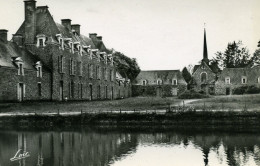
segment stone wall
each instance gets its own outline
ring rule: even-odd
[[[161,90],[161,97],[168,97],[177,96],[173,94],[172,90],[176,88],[177,90],[177,95],[178,95],[184,92],[187,88],[186,84],[180,84],[178,85],[149,85],[145,86],[139,85],[134,85],[132,86],[132,90],[133,96],[154,96],[158,95],[157,89],[160,88]]]
[[[105,64],[102,60],[100,61],[94,58],[91,59],[89,55],[82,55],[82,56],[77,53],[72,54],[68,48],[63,50],[57,45],[49,45],[44,48],[38,48],[34,46],[26,47],[37,55],[47,66],[51,68],[53,77],[52,92],[52,100],[60,100],[60,85],[63,81],[63,99],[74,100],[102,100],[107,99],[126,98],[131,96],[131,85],[129,84],[124,85],[123,82],[119,84],[116,80],[115,76],[116,68],[109,63]],[[70,59],[76,60],[75,75],[71,75],[70,70]],[[90,74],[88,68],[90,64],[93,66],[93,76],[91,79],[89,76]],[[63,72],[60,71],[59,66],[60,66],[59,61],[62,55],[63,59]],[[100,76],[101,77],[97,78],[97,65],[100,69]],[[80,75],[79,64],[80,62],[82,65],[82,75]],[[112,81],[110,78],[110,71],[113,71]],[[72,81],[74,86],[71,91],[71,85]],[[106,68],[106,72],[104,74],[104,68]],[[92,96],[91,93],[91,86],[92,88]],[[106,76],[107,79],[105,79],[105,74]]]
[[[51,74],[47,72],[43,72],[42,74],[42,78],[38,78],[36,72],[37,74],[36,70],[32,70],[24,69],[24,76],[18,75],[18,69],[14,68],[4,67],[0,67],[0,73],[1,77],[0,82],[1,87],[0,90],[0,101],[17,101],[18,97],[18,91],[17,93],[18,85],[19,83],[23,83],[25,86],[25,91],[24,100],[51,100],[51,93],[50,83]],[[38,83],[41,83],[41,95],[39,95]]]
[[[201,87],[202,83],[203,84],[205,85],[205,89],[204,89],[206,93],[209,93],[209,87],[210,85],[214,85],[214,81],[216,80],[216,74],[210,69],[208,65],[204,65],[204,67],[201,66],[203,65],[200,65],[197,70],[193,73],[192,77],[194,81],[195,84],[193,85],[192,86],[195,91],[199,91],[204,90]],[[203,73],[207,73],[207,80],[204,82],[201,81],[201,74]]]

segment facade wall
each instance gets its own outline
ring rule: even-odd
[[[230,92],[229,94],[233,94],[234,89],[239,87],[246,86],[253,86],[260,87],[260,67],[256,67],[252,68],[242,68],[224,69],[223,71],[220,75],[219,78],[215,84],[216,91],[216,95],[228,95],[227,92],[227,88],[228,88]],[[225,80],[226,78],[230,78],[230,83],[226,83]],[[246,83],[242,83],[242,78],[246,78],[247,82]]]
[[[195,83],[196,84],[192,85],[192,88],[197,91],[205,91],[205,93],[210,93],[210,89],[208,88],[213,87],[214,87],[214,84],[216,79],[216,75],[213,71],[212,73],[212,70],[206,65],[205,64],[203,68],[201,64],[195,72],[194,72],[192,76]],[[206,73],[206,81],[202,81],[201,79],[201,75],[202,73]],[[202,89],[202,84],[205,87],[203,88]]]
[[[25,84],[25,93],[23,97],[24,102],[25,101],[30,100],[51,100],[50,77],[50,73],[46,72],[42,72],[42,78],[38,78],[36,72],[36,70],[30,70],[24,69],[24,76],[18,75],[18,69],[14,68],[5,67],[1,67],[0,69],[0,73],[1,77],[0,82],[1,87],[0,92],[0,101],[17,101],[18,99],[18,84],[22,82],[24,86]],[[41,83],[41,95],[39,95],[39,90],[38,83]]]
[[[178,95],[182,93],[186,90],[187,90],[187,85],[183,84],[179,84],[181,85],[149,85],[145,86],[139,85],[133,85],[133,96],[154,96],[169,97],[176,96],[175,92],[174,92],[176,89]],[[162,92],[159,92],[160,91]]]
[[[44,48],[38,48],[34,46],[27,47],[46,63],[46,65],[51,67],[52,72],[53,76],[52,93],[52,100],[61,100],[60,87],[61,81],[63,84],[63,99],[74,100],[102,100],[109,99],[126,98],[131,96],[131,85],[129,84],[124,85],[123,82],[119,84],[115,77],[116,68],[109,63],[105,64],[103,60],[99,61],[95,58],[91,59],[89,55],[82,55],[82,56],[77,53],[72,54],[68,48],[63,50],[57,45],[49,45]],[[72,75],[70,72],[71,68],[70,61],[72,59],[76,61],[75,74]],[[93,77],[90,77],[89,65],[93,65]],[[62,56],[63,58],[63,72],[60,71],[60,62]],[[97,77],[97,66],[99,66],[99,77]],[[82,65],[82,72],[80,72],[80,62]],[[112,72],[112,81],[111,78],[111,70]],[[104,72],[104,68],[106,68],[106,72]],[[74,86],[71,86],[72,81]],[[91,93],[91,86],[92,88],[92,96]]]

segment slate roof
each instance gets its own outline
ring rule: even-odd
[[[19,47],[15,44],[16,43],[10,42],[4,43],[0,41],[0,67],[9,67],[16,68],[16,66],[14,62],[13,64],[13,59],[19,57],[23,60],[24,68],[27,69],[35,69],[34,67],[36,63],[37,62],[41,60],[26,50]],[[46,71],[46,70],[48,71],[50,70],[43,65],[43,70]]]
[[[258,66],[256,66],[252,68],[224,68],[219,77],[218,82],[220,81],[224,81],[226,77],[230,77],[231,81],[231,84],[240,84],[241,82],[242,76],[243,76],[247,77],[248,83],[257,83],[257,80],[260,76],[260,67]]]
[[[205,64],[209,66],[209,68],[213,71],[211,72],[216,73],[220,72],[220,69],[217,67],[213,65],[209,65],[205,63]],[[195,65],[193,69],[193,73],[198,69],[201,65]]]
[[[79,36],[77,35],[72,34],[72,32],[61,24],[60,23],[56,23],[53,18],[49,11],[49,10],[46,9],[43,13],[43,7],[37,7],[36,16],[36,35],[43,34],[47,36],[47,37],[51,37],[57,42],[58,42],[56,36],[58,34],[63,34],[61,35],[65,38],[73,38],[71,39],[75,42],[78,41],[83,45],[87,46],[91,45],[91,49],[98,49],[102,52],[106,52],[109,53],[109,52],[106,48],[103,42],[97,39],[92,39],[86,36],[82,35]],[[16,33],[17,34],[24,35],[24,23],[23,23]]]
[[[166,84],[169,83],[170,85],[172,79],[176,79],[178,80],[178,84],[180,83],[187,84],[182,75],[181,71],[179,70],[150,70],[148,71],[141,71],[135,80],[135,83],[140,83],[140,81],[145,80],[149,81],[148,82],[148,84],[156,84],[156,81],[159,79],[164,80],[162,81]]]

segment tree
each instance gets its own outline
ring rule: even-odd
[[[256,65],[260,65],[260,40],[258,43],[258,49],[255,50],[257,51],[255,51],[253,56],[254,58],[254,64]]]
[[[114,51],[113,57],[116,64],[116,67],[118,71],[123,77],[128,78],[132,81],[135,79],[140,72],[140,68],[135,58],[130,58],[126,56],[122,53],[120,52]]]
[[[184,67],[182,71],[182,75],[187,83],[189,83],[191,79],[192,78],[190,73],[186,67]]]
[[[249,67],[253,66],[255,61],[256,61],[256,57],[254,56],[250,56],[248,49],[245,47],[243,47],[243,45],[241,41],[237,42],[234,41],[233,43],[228,43],[228,45],[225,51],[223,52],[218,52],[216,53],[216,57],[210,62],[217,65],[221,68],[234,68]]]

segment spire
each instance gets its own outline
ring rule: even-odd
[[[206,35],[206,30],[204,26],[204,42],[203,55],[203,61],[207,63],[208,64],[209,63],[208,56],[207,46]]]

